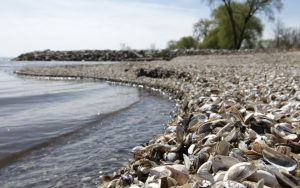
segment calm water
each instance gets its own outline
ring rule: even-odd
[[[49,64],[40,62],[14,62],[0,61],[0,187],[97,187],[99,172],[110,172],[125,165],[130,156],[128,152],[134,146],[144,143],[157,133],[161,132],[164,124],[169,120],[169,113],[173,107],[173,103],[162,97],[134,88],[119,86],[112,86],[105,82],[78,81],[38,80],[15,76],[12,71],[25,65],[38,66]],[[50,64],[66,64],[66,62],[50,62]],[[76,64],[76,62],[68,62],[67,64]]]

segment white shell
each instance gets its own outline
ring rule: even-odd
[[[242,181],[253,174],[257,169],[255,165],[251,163],[247,162],[241,162],[243,163],[238,163],[230,167],[228,171],[226,173],[224,177],[224,181],[232,180],[235,181],[240,182]]]

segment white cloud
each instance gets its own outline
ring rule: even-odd
[[[133,48],[149,48],[153,42],[158,48],[164,48],[166,44],[169,40],[192,34],[192,25],[200,18],[209,17],[211,9],[207,5],[198,0],[94,0],[9,0],[1,2],[0,11],[0,56],[14,56],[28,51],[48,49],[61,50],[92,49],[119,49],[121,43],[125,43]],[[281,15],[287,26],[299,26],[298,17],[298,10],[296,5],[299,1],[286,0],[286,6]],[[269,38],[273,36],[272,24],[264,18],[265,27],[264,38]]]
[[[190,35],[192,30],[192,26],[201,15],[197,10],[183,8],[163,5],[136,2],[103,0],[102,1],[90,0],[86,1],[78,0],[67,0],[63,1],[55,0],[45,0],[41,1],[35,0],[27,0],[27,4],[22,4],[12,11],[8,11],[0,13],[0,24],[5,27],[0,30],[0,55],[7,55],[14,56],[27,51],[47,49],[62,50],[87,49],[119,49],[121,43],[125,43],[133,48],[149,48],[152,43],[161,48],[165,47],[167,41],[178,38],[185,35]],[[10,8],[10,4],[6,6],[6,10]],[[209,10],[203,14],[208,14]],[[20,2],[22,0],[13,0]]]

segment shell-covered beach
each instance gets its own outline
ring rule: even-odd
[[[133,160],[128,162],[128,165],[113,174],[101,176],[102,182],[101,187],[220,187],[300,187],[300,52],[293,52],[248,53],[239,54],[188,56],[178,57],[170,61],[136,62],[125,62],[117,64],[101,65],[81,65],[26,68],[15,72],[20,75],[35,76],[90,78],[153,88],[169,94],[178,101],[179,109],[177,113],[167,125],[162,133],[158,135],[153,135],[153,139],[143,145],[134,147],[132,151]]]

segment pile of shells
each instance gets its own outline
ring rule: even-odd
[[[250,74],[245,70],[235,74],[221,75],[222,68],[212,68],[216,72],[211,72],[209,77],[202,77],[199,73],[191,73],[193,80],[174,82],[174,87],[185,91],[186,95],[182,97],[180,110],[167,126],[163,134],[155,136],[149,143],[132,149],[133,159],[126,168],[122,169],[110,176],[106,175],[101,177],[103,183],[99,187],[149,187],[153,188],[160,187],[216,187],[258,188],[265,187],[300,187],[300,107],[299,76],[291,74],[289,78],[271,71],[269,75],[260,75],[252,78],[258,83],[249,80]],[[204,86],[209,83],[209,87]],[[268,74],[268,70],[264,71]]]
[[[179,58],[175,59],[170,62],[157,62],[145,63],[85,66],[75,67],[41,68],[29,69],[18,73],[34,75],[69,76],[82,76],[116,81],[165,89],[179,100],[180,107],[161,135],[157,135],[146,144],[132,148],[133,160],[129,162],[128,167],[123,168],[111,175],[103,175],[100,187],[142,187],[151,188],[184,187],[188,188],[209,187],[257,188],[266,187],[300,187],[300,65],[299,61],[300,53],[282,54],[273,54],[264,54],[228,56],[206,56]]]

